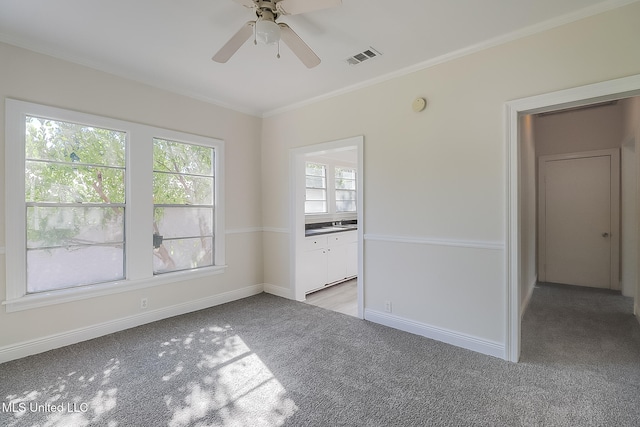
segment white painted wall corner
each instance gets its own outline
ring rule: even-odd
[[[285,298],[291,300],[295,300],[295,292],[291,289],[287,287],[280,286],[272,284],[264,283],[264,292],[280,297]]]

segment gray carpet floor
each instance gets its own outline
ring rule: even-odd
[[[631,313],[631,300],[611,293],[543,285],[537,287],[523,322],[522,360],[515,364],[367,322],[346,315],[265,294],[162,321],[0,365],[0,426],[434,426],[640,426],[640,326]]]

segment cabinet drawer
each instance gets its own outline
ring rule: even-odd
[[[330,234],[328,236],[328,246],[330,247],[344,244],[353,242],[357,242],[357,231],[350,231],[346,232],[342,232]]]
[[[309,251],[319,249],[326,248],[327,244],[327,235],[322,236],[310,237],[305,238],[304,251]]]

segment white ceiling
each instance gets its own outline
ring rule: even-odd
[[[325,96],[358,87],[391,75],[422,67],[445,56],[473,50],[635,1],[629,0],[347,0],[339,7],[300,15],[280,17],[279,22],[287,22],[323,61],[317,68],[306,69],[285,45],[281,46],[281,59],[277,59],[275,46],[254,46],[250,39],[226,65],[213,62],[210,57],[246,22],[255,18],[252,12],[231,0],[0,0],[0,41],[20,46],[252,114],[266,115]],[[345,59],[372,46],[384,55],[355,66],[348,65]]]

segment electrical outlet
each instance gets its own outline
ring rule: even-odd
[[[392,306],[391,301],[385,301],[384,307],[385,311],[386,312],[391,313],[392,311]]]
[[[148,306],[148,298],[144,297],[145,298],[141,298],[140,303],[140,308],[142,309],[146,309]]]

